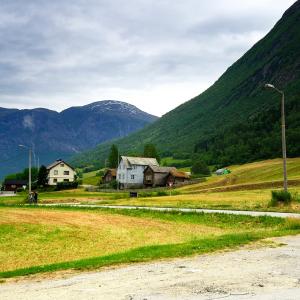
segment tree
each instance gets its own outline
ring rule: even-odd
[[[39,170],[38,174],[37,183],[38,186],[43,186],[43,187],[47,185],[48,183],[48,177],[47,179],[48,173],[47,168],[43,165],[42,165]]]
[[[193,162],[192,169],[191,167],[192,174],[203,175],[209,175],[211,174],[210,170],[204,161],[200,160],[196,160]]]
[[[108,159],[108,163],[110,168],[117,168],[118,166],[119,156],[119,152],[117,147],[114,143],[111,147],[110,152]]]
[[[145,144],[144,147],[144,151],[143,156],[149,158],[156,158],[159,163],[160,161],[160,157],[158,153],[154,144],[152,144],[148,143],[150,144]]]

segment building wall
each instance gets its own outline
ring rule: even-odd
[[[154,181],[154,174],[152,170],[153,169],[147,168],[149,169],[145,170],[144,175],[144,184],[150,186],[152,186]]]
[[[48,184],[51,185],[56,185],[58,181],[59,182],[65,182],[63,181],[73,182],[75,179],[75,171],[67,165],[62,162],[63,163],[60,163],[51,169],[49,170],[48,179]],[[69,172],[69,174],[65,174],[65,172]]]
[[[132,168],[127,168],[127,167],[122,159],[118,166],[117,173],[117,181],[125,187],[143,186],[144,175],[144,171],[146,167],[146,166],[137,165],[133,165]]]
[[[154,176],[154,186],[164,186],[166,185],[166,181],[168,174],[169,173],[155,173]]]

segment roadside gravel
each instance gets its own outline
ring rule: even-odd
[[[104,299],[141,300],[162,299],[166,300],[191,299],[247,299],[282,300],[289,299],[293,300],[300,299],[300,235],[291,237],[275,238],[271,240],[284,245],[277,247],[260,247],[255,249],[243,248],[239,250],[191,257],[187,258],[130,265],[111,269],[82,273],[75,275],[68,275],[64,278],[44,279],[40,281],[36,278],[18,282],[4,283],[0,285],[0,300],[12,299],[16,300],[37,299],[47,300],[52,299]]]

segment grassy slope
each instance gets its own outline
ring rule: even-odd
[[[197,184],[188,185],[171,191],[174,195],[169,196],[170,190],[166,191],[167,195],[160,194],[156,191],[147,191],[139,192],[139,199],[129,199],[128,191],[114,192],[87,192],[81,189],[55,192],[40,193],[40,203],[67,203],[72,202],[102,204],[125,205],[157,206],[180,207],[188,207],[230,209],[271,211],[289,211],[300,212],[300,202],[295,202],[291,206],[273,207],[268,207],[268,203],[270,199],[271,190],[282,186],[282,159],[275,159],[241,165],[229,166],[232,173],[228,175],[218,176],[214,175],[207,178],[207,181]],[[300,193],[300,158],[288,159],[288,174],[290,191]],[[25,194],[14,197],[0,197],[0,204],[16,204],[22,202],[25,197]]]
[[[274,159],[272,160],[268,160],[240,165],[235,165],[227,167],[233,172],[230,174],[221,176],[213,175],[212,177],[208,177],[206,182],[180,188],[179,191],[189,191],[194,192],[209,188],[223,187],[230,185],[249,184],[247,185],[262,183],[273,182],[278,181],[282,181],[282,159]],[[300,158],[291,158],[287,160],[287,164],[288,180],[300,180]]]
[[[99,183],[101,177],[96,175],[98,172],[98,170],[94,171],[85,173],[83,173],[83,179],[82,177],[83,181],[82,180],[83,184],[89,185],[93,185],[97,186]]]
[[[74,268],[79,269],[94,268],[114,264],[143,261],[166,257],[176,257],[209,252],[221,249],[234,247],[267,237],[300,233],[300,221],[265,217],[256,218],[247,216],[240,216],[195,214],[167,213],[140,211],[111,211],[79,209],[38,209],[0,208],[0,236],[1,240],[0,249],[0,256],[2,261],[0,277],[4,278],[16,276]]]
[[[269,207],[268,205],[271,195],[270,190],[282,186],[282,159],[275,159],[241,165],[229,166],[232,173],[228,175],[208,177],[206,182],[186,186],[176,189],[181,194],[172,196],[165,196],[153,198],[121,199],[106,201],[107,204],[124,205],[152,206],[175,207],[207,208],[216,209],[258,210],[263,211],[287,211],[300,212],[300,202],[294,202],[291,206]],[[292,183],[295,181],[295,184],[290,184],[290,191],[294,193],[300,192],[300,158],[288,159],[288,176]]]
[[[115,141],[119,146],[121,152],[136,151],[141,152],[143,144],[150,142],[155,143],[161,152],[169,151],[183,153],[192,152],[200,137],[206,137],[217,134],[222,134],[223,130],[241,122],[246,124],[251,119],[261,112],[265,112],[274,107],[279,107],[278,94],[263,91],[262,87],[266,81],[270,81],[284,89],[286,93],[287,104],[299,102],[300,78],[299,58],[300,48],[300,0],[294,5],[275,26],[267,36],[260,41],[222,75],[216,83],[203,93],[173,110],[165,115],[155,123],[148,126],[144,129],[123,139]],[[75,157],[71,162],[77,165],[85,165],[89,164],[102,165],[107,155],[110,144],[104,144],[93,150]],[[289,129],[299,129],[299,106],[294,107],[291,105],[287,112]],[[270,130],[278,133],[277,127]]]

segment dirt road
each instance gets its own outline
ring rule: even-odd
[[[72,299],[106,299],[141,300],[162,299],[166,300],[183,299],[261,299],[267,300],[300,299],[300,236],[272,239],[278,243],[284,243],[285,245],[273,248],[269,247],[259,248],[252,250],[247,248],[231,252],[226,252],[187,258],[133,265],[95,272],[83,273],[65,278],[55,279],[22,281],[18,283],[5,283],[0,285],[0,299],[23,299],[61,299],[65,300]]]
[[[48,206],[55,207],[55,206],[59,207],[63,206],[72,207],[98,208],[122,209],[136,210],[136,209],[165,212],[172,211],[177,211],[191,213],[189,212],[198,213],[220,213],[225,214],[244,215],[255,216],[253,217],[262,216],[267,216],[285,218],[300,218],[300,213],[293,213],[275,212],[253,211],[229,210],[211,209],[189,208],[184,208],[178,207],[174,208],[166,207],[136,206],[114,205],[108,205],[86,204],[82,204],[66,203],[60,204],[55,203],[51,204],[42,204],[38,206]]]

